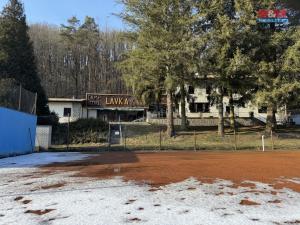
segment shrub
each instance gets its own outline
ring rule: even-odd
[[[53,128],[58,126],[59,124],[59,117],[53,112],[48,116],[38,116],[37,120],[37,124],[40,125],[51,125]]]
[[[106,142],[107,138],[107,135],[109,127],[107,122],[97,119],[81,119],[77,121],[70,123],[69,134],[69,144],[73,144],[96,143],[101,143]],[[53,130],[53,144],[67,144],[68,140],[68,124],[60,124],[54,129]]]
[[[82,132],[89,131],[99,132],[108,131],[108,123],[104,121],[97,119],[79,119],[78,121],[70,123],[70,131],[78,131]]]

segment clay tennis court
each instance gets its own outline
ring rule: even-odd
[[[203,182],[212,183],[217,179],[222,179],[232,181],[236,186],[245,185],[245,181],[259,182],[269,184],[276,189],[289,188],[300,193],[300,183],[291,180],[300,176],[300,152],[295,151],[287,152],[281,151],[279,152],[159,152],[143,153],[129,152],[101,153],[93,155],[87,159],[79,161],[52,164],[43,168],[46,172],[61,171],[76,171],[78,176],[105,179],[121,176],[127,181],[132,181],[146,183],[156,187],[183,181],[192,177],[197,179]]]
[[[75,153],[37,153],[29,155],[0,159],[0,184],[1,188],[0,201],[0,224],[45,224],[60,225],[87,224],[96,225],[100,223],[113,225],[128,224],[156,225],[162,223],[166,225],[225,225],[229,224],[236,225],[245,224],[249,225],[300,224],[300,152],[296,151],[264,152],[243,152],[110,152],[89,154]]]

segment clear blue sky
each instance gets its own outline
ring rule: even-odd
[[[21,0],[25,6],[25,12],[29,23],[43,23],[54,24],[59,25],[66,22],[69,17],[76,16],[82,21],[86,15],[91,16],[95,18],[102,28],[106,26],[116,29],[122,29],[125,27],[120,19],[112,14],[114,13],[118,13],[122,11],[122,6],[114,0]],[[1,10],[8,0],[0,0],[0,4]]]

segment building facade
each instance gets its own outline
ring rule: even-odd
[[[218,109],[216,104],[211,104],[210,99],[211,94],[211,90],[207,88],[194,88],[190,86],[186,89],[188,90],[186,101],[186,112],[187,118],[218,118]],[[249,118],[253,117],[263,122],[266,122],[267,114],[267,107],[259,107],[251,102],[242,104],[236,105],[235,104],[234,109],[235,116],[238,118]],[[278,109],[276,116],[276,118],[279,123],[283,123],[289,117],[288,112],[284,109]],[[224,101],[223,107],[224,117],[229,117],[230,113],[230,109],[229,98],[228,96],[224,96],[223,103]],[[234,100],[239,100],[241,96],[234,94],[233,97]],[[178,107],[179,108],[178,113],[180,118],[181,107],[180,103]]]
[[[117,121],[132,121],[140,119],[147,117],[146,116],[147,107],[137,101],[136,98],[130,95],[114,94],[87,94],[85,99],[78,99],[56,98],[49,98],[48,103],[50,111],[55,113],[58,115],[60,123],[64,123],[71,122],[84,118],[91,118],[100,119],[104,121],[116,122]]]
[[[54,98],[49,98],[49,107],[51,112],[55,112],[59,117],[61,123],[63,123],[75,121],[81,118],[97,118],[106,121],[114,122],[121,121],[143,121],[147,119],[155,119],[159,117],[165,117],[166,113],[157,113],[153,107],[146,106],[138,101],[134,96],[118,94],[86,94],[86,99],[80,99]],[[187,118],[193,119],[202,118],[218,118],[218,107],[210,102],[210,91],[206,88],[198,88],[188,87],[188,96],[186,99],[186,112]],[[259,108],[250,102],[240,106],[235,106],[235,116],[238,118],[255,118],[263,122],[266,122],[267,113],[265,108]],[[296,123],[300,122],[299,114],[291,115],[284,109],[277,111],[276,115],[278,123],[283,123],[288,120],[288,116],[295,120]],[[224,117],[229,117],[230,110],[229,105],[229,98],[225,96],[224,99]],[[176,118],[180,118],[181,104],[177,104],[179,107],[174,107],[175,111],[174,115]],[[165,111],[165,103],[161,103],[160,107]],[[236,95],[233,99],[237,99],[240,97]]]

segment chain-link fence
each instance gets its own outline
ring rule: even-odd
[[[69,122],[61,124],[53,121],[52,134],[52,149],[75,150],[84,150],[85,146],[89,150],[93,149],[97,147],[101,148],[105,148],[108,144],[108,123],[98,119],[80,119],[76,121],[71,122],[69,118]]]
[[[193,151],[253,151],[294,150],[299,149],[300,143],[300,127],[279,126],[275,132],[270,133],[266,132],[264,125],[238,126],[236,130],[231,129],[230,126],[226,126],[225,132],[224,136],[219,136],[217,130],[217,126],[190,126],[184,131],[180,129],[180,126],[176,126],[176,131],[174,137],[169,137],[167,133],[167,128],[163,120],[158,124],[152,124],[145,122],[115,122],[107,123],[96,119],[82,120],[76,122],[64,124],[59,124],[58,127],[54,127],[54,134],[52,143],[52,147],[64,150],[94,151],[180,151],[184,150]]]
[[[36,113],[36,108],[37,94],[29,91],[23,88],[22,85],[16,83],[14,80],[10,79],[0,79],[0,106],[16,110],[27,113],[34,114]]]
[[[174,137],[169,137],[167,134],[166,126],[162,125],[143,123],[123,123],[119,124],[111,124],[110,135],[109,150],[123,150],[130,151],[134,150],[143,151],[170,151],[176,150],[213,151],[219,150],[224,151],[238,151],[242,150],[257,151],[286,150],[294,150],[299,148],[300,144],[300,127],[279,127],[275,132],[267,133],[266,134],[264,126],[246,126],[240,127],[235,131],[228,127],[225,130],[225,136],[219,136],[217,132],[217,127],[189,127],[186,131],[181,131],[180,127],[176,127],[176,132]]]

